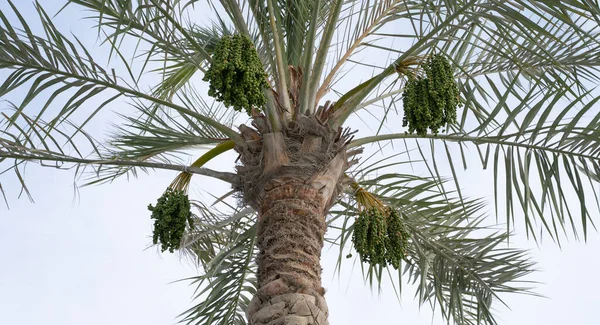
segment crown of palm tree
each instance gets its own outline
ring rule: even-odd
[[[5,77],[0,85],[1,98],[26,90],[0,118],[0,163],[21,182],[23,192],[29,194],[22,172],[27,163],[73,170],[88,184],[107,183],[121,176],[134,176],[140,171],[162,169],[180,172],[170,187],[186,192],[195,174],[239,184],[240,174],[204,168],[205,162],[237,146],[245,146],[257,133],[241,123],[248,117],[206,97],[198,79],[209,70],[215,48],[223,36],[239,34],[252,40],[269,82],[263,90],[266,101],[261,116],[272,132],[284,130],[302,116],[318,116],[332,130],[350,125],[360,131],[347,144],[348,151],[364,147],[365,153],[338,184],[343,191],[329,212],[327,240],[339,247],[338,271],[351,249],[353,222],[364,206],[380,205],[399,210],[411,239],[396,278],[417,284],[419,301],[439,307],[445,318],[460,324],[495,323],[490,304],[507,292],[532,293],[520,283],[534,268],[525,252],[505,245],[517,217],[524,219],[526,234],[537,241],[544,234],[558,243],[569,234],[585,239],[600,206],[596,191],[600,180],[600,112],[594,87],[600,78],[600,7],[592,1],[450,1],[234,0],[208,1],[211,19],[199,19],[196,0],[69,0],[67,5],[78,5],[97,24],[99,36],[117,70],[102,65],[80,40],[57,30],[51,17],[37,1],[38,22],[24,18],[11,0],[0,12],[0,69]],[[217,204],[194,201],[195,222],[184,238],[180,251],[193,257],[205,272],[195,278],[199,303],[181,315],[188,324],[245,324],[244,313],[256,288],[256,211],[249,205],[231,203],[233,191],[216,198]],[[441,54],[452,64],[462,106],[455,122],[437,134],[409,134],[400,125],[401,95],[410,77],[422,73],[422,66],[434,54]],[[505,216],[506,228],[490,228],[484,202],[462,194],[459,167],[493,169],[493,183],[480,185],[494,191],[496,217]],[[120,117],[109,138],[99,140],[87,127],[101,111],[113,108]],[[363,274],[372,285],[380,284],[387,270],[383,265],[363,264]],[[183,154],[197,154],[197,148],[208,150],[189,166],[182,161]],[[478,159],[470,159],[466,151],[476,152]],[[0,192],[8,199],[1,182]]]

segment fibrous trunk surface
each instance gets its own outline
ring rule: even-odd
[[[292,182],[269,190],[265,194],[258,221],[257,244],[259,251],[257,258],[258,271],[257,276],[259,290],[252,303],[248,313],[250,324],[257,325],[293,324],[306,325],[311,324],[326,325],[328,313],[324,298],[324,291],[321,285],[321,273],[320,258],[326,226],[321,199],[318,191],[305,184]]]
[[[253,123],[255,129],[243,125],[240,129],[248,144],[244,147],[236,147],[241,163],[238,167],[238,174],[242,180],[238,188],[244,200],[258,211],[257,245],[259,252],[257,258],[258,271],[257,276],[258,291],[246,311],[250,325],[327,325],[328,312],[321,283],[321,271],[320,258],[327,226],[325,216],[337,196],[344,171],[349,167],[348,157],[359,152],[346,153],[346,145],[350,138],[350,133],[341,129],[333,130],[317,116],[301,116],[285,130],[277,133],[268,132],[258,116]]]
[[[266,191],[258,221],[257,244],[260,253],[257,258],[258,270],[258,286],[260,287],[281,278],[285,283],[295,286],[294,290],[321,291],[321,277],[320,257],[326,226],[321,200],[318,191],[305,184],[293,182]]]

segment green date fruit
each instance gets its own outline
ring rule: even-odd
[[[259,58],[256,50],[252,42],[248,37],[237,34],[232,36],[225,36],[218,42],[212,56],[212,61],[209,68],[206,72],[203,80],[209,82],[209,88],[208,95],[223,103],[227,107],[232,107],[237,111],[245,111],[249,114],[253,108],[259,110],[267,102],[262,89],[269,86],[263,66]]]
[[[190,202],[187,195],[182,191],[177,191],[168,189],[158,200],[155,206],[149,205],[148,208],[152,213],[151,218],[155,220],[153,234],[153,244],[160,242],[162,252],[168,249],[172,253],[175,249],[179,249],[187,224],[193,228],[193,221],[190,206]]]
[[[422,67],[426,76],[410,76],[407,82],[403,94],[403,104],[404,110],[403,127],[408,126],[408,132],[412,134],[415,132],[420,136],[426,135],[429,129],[433,134],[437,134],[440,128],[449,123],[451,124],[456,123],[457,113],[457,107],[460,106],[458,88],[453,75],[453,70],[448,60],[440,54],[429,57]]]
[[[390,265],[397,269],[401,261],[405,256],[408,243],[409,234],[407,232],[398,212],[392,209],[387,209],[383,212],[377,209],[366,209],[361,211],[354,224],[354,230],[352,239],[355,249],[359,254],[363,262],[383,266]]]

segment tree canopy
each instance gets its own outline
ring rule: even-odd
[[[596,87],[600,77],[599,5],[592,1],[425,1],[219,0],[69,0],[65,7],[77,6],[96,25],[99,42],[110,50],[110,62],[100,64],[93,50],[76,37],[54,26],[55,17],[36,2],[37,18],[24,17],[13,1],[5,1],[0,12],[0,97],[8,101],[0,119],[0,177],[14,177],[21,183],[20,191],[29,195],[24,167],[29,164],[73,170],[81,185],[102,184],[159,168],[179,172],[170,188],[187,193],[194,174],[236,184],[238,177],[233,171],[207,169],[204,163],[244,142],[249,132],[235,129],[260,109],[272,131],[282,130],[299,116],[325,115],[331,128],[349,126],[359,130],[348,144],[349,150],[365,147],[365,153],[348,173],[345,191],[328,215],[328,241],[339,247],[338,270],[352,262],[354,224],[369,200],[381,202],[400,214],[409,239],[395,270],[382,263],[363,263],[362,274],[375,287],[386,276],[416,284],[419,302],[435,305],[444,317],[457,324],[496,323],[490,306],[507,292],[531,293],[521,279],[534,270],[527,252],[506,246],[511,232],[521,222],[528,237],[536,241],[545,236],[559,244],[568,237],[585,240],[600,209],[600,112]],[[214,202],[191,201],[194,217],[182,238],[180,251],[193,257],[204,272],[195,278],[198,284],[198,304],[183,314],[182,321],[192,324],[244,324],[243,311],[255,289],[255,210],[237,202],[233,191],[216,195]],[[443,71],[456,88],[439,85],[450,104],[461,105],[454,115],[441,108],[426,126],[414,124],[424,106],[410,104],[428,92],[412,90],[433,82],[432,71]],[[488,213],[484,200],[465,196],[459,169],[492,170],[491,181],[480,185],[494,195],[493,213]],[[245,80],[221,79],[223,89],[237,81],[263,87],[226,94],[201,82],[218,78],[232,66],[246,70]],[[113,110],[118,117],[108,137],[87,127],[105,110]],[[224,38],[245,48],[225,57],[220,43]],[[255,62],[249,43],[253,45],[264,72],[242,62]],[[0,191],[7,202],[15,189],[3,187],[0,179]],[[215,56],[235,59],[219,65],[214,62]],[[211,9],[211,13],[197,12],[201,3]],[[437,58],[443,58],[447,64],[433,68]],[[190,156],[197,160],[187,165]]]

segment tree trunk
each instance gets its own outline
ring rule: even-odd
[[[306,184],[293,182],[267,190],[259,214],[257,240],[259,254],[257,258],[258,270],[257,279],[259,289],[247,312],[250,325],[327,325],[328,310],[324,298],[324,290],[321,285],[321,274],[320,257],[327,226],[325,220],[324,201],[319,191]]]
[[[249,325],[328,325],[328,310],[324,297],[325,291],[321,285],[321,271],[320,258],[327,226],[325,216],[337,197],[342,175],[352,162],[348,162],[348,156],[354,156],[358,151],[347,153],[345,148],[351,136],[350,132],[339,129],[333,130],[317,116],[309,117],[300,116],[284,132],[270,133],[261,128],[260,119],[253,122],[258,131],[253,131],[246,127],[241,129],[247,145],[237,147],[241,164],[237,166],[241,181],[238,188],[246,202],[258,211],[257,232],[257,245],[259,252],[257,258],[257,291],[246,311]]]

